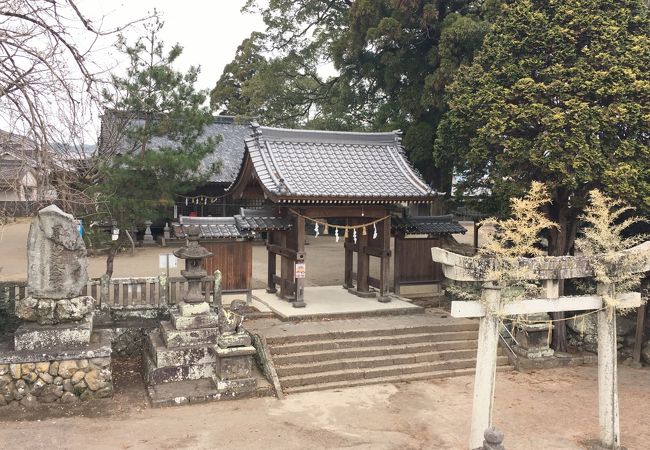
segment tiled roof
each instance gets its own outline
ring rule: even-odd
[[[172,230],[177,238],[187,238],[187,229],[191,226],[199,226],[200,232],[199,237],[202,239],[220,239],[229,238],[236,239],[250,236],[250,232],[240,230],[237,226],[235,219],[232,217],[194,217],[180,216],[181,224],[172,224]]]
[[[393,217],[391,220],[391,225],[394,232],[397,231],[407,234],[463,234],[468,231],[456,221],[451,214],[443,216],[422,216],[401,218],[399,217]]]
[[[254,132],[253,137],[246,140],[246,148],[256,175],[265,190],[278,200],[331,201],[385,202],[396,201],[431,201],[435,193],[420,177],[407,160],[400,142],[400,132],[376,133],[359,133],[298,130],[262,127],[253,124]]]
[[[264,217],[260,216],[256,217],[243,217],[239,215],[233,217],[236,221],[238,228],[243,231],[256,231],[258,232],[269,231],[288,230],[292,228],[292,224],[291,219],[279,217]]]
[[[209,177],[209,182],[216,183],[232,183],[236,178],[242,162],[245,148],[244,140],[250,137],[251,128],[249,123],[231,116],[215,116],[213,122],[205,127],[199,140],[204,140],[210,137],[221,136],[221,140],[212,153],[205,157],[199,170],[206,171],[216,162],[221,162],[220,170]],[[161,136],[156,136],[151,139],[151,148],[178,146],[176,142]],[[117,145],[116,153],[123,153],[134,151],[125,136]],[[130,119],[131,123],[136,126],[142,123],[143,119]],[[111,130],[107,129],[108,124],[103,122],[103,133],[111,134]],[[110,114],[106,114],[101,120],[110,121]]]

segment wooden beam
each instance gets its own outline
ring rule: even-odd
[[[383,217],[387,215],[385,206],[375,205],[377,206],[365,206],[363,205],[351,206],[329,205],[332,206],[328,208],[320,207],[305,207],[301,209],[301,214],[314,219],[323,218],[330,218],[334,217],[341,218],[360,218],[364,219],[361,223],[368,222],[374,219]]]
[[[565,296],[554,299],[534,299],[518,301],[505,304],[501,306],[501,314],[506,315],[519,315],[546,312],[574,311],[583,310],[591,310],[603,308],[603,304],[601,296],[596,295],[594,296]],[[451,305],[451,313],[452,317],[460,317],[467,318],[482,317],[486,315],[486,310],[483,304],[477,301],[453,301]],[[624,308],[636,307],[640,305],[641,301],[641,295],[637,292],[619,294],[617,298],[619,307]]]
[[[271,253],[275,254],[294,260],[304,260],[304,252],[299,252],[290,248],[287,248],[280,245],[272,244],[267,244],[267,250]]]

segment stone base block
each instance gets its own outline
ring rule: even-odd
[[[176,312],[170,314],[171,318],[171,322],[174,328],[178,330],[192,330],[196,329],[218,327],[218,315],[212,312],[204,314],[186,316]]]
[[[236,380],[224,382],[216,382],[212,379],[189,380],[162,384],[148,387],[148,392],[152,407],[175,406],[189,404],[206,403],[204,402],[249,397],[256,394],[257,383],[253,377],[245,380]]]
[[[178,303],[178,310],[181,316],[192,316],[202,314],[206,314],[210,313],[210,306],[207,302],[191,303],[187,303],[182,301]]]
[[[216,344],[219,335],[219,331],[217,327],[180,330],[174,328],[170,322],[163,321],[160,328],[161,334],[164,344],[168,347],[176,347],[192,345],[209,344]]]
[[[230,380],[221,380],[216,382],[218,390],[224,392],[224,395],[233,394],[252,393],[256,388],[256,379],[251,377],[251,378],[238,379]]]
[[[165,346],[159,331],[148,334],[147,349],[157,367],[199,364],[215,364],[217,359],[213,351],[211,351],[210,347],[203,344],[197,345],[177,347],[169,347]]]
[[[73,404],[81,400],[112,397],[113,393],[110,341],[107,334],[95,332],[87,349],[60,349],[56,351],[14,351],[6,349],[6,342],[0,346],[0,406],[18,402],[26,407],[36,403],[65,403]]]
[[[517,345],[513,346],[513,351],[518,354],[518,355],[528,359],[537,359],[546,358],[550,357],[554,355],[554,350],[548,347],[544,348],[525,348]]]
[[[372,291],[360,291],[355,288],[350,288],[349,287],[348,292],[359,297],[364,298],[373,298],[378,297],[376,293]]]
[[[243,333],[237,333],[235,334],[223,334],[219,337],[218,342],[219,347],[224,349],[228,348],[237,347],[244,347],[251,346],[251,338],[249,334]]]
[[[74,348],[87,346],[89,344],[92,331],[92,314],[84,320],[78,323],[72,323],[52,325],[41,325],[34,323],[27,323],[20,326],[16,331],[14,335],[14,347],[16,351],[29,350],[37,350],[57,348]]]
[[[144,363],[145,365],[145,380],[148,385],[155,385],[165,383],[189,380],[196,380],[204,378],[211,378],[215,376],[215,363],[201,364],[187,364],[172,366],[157,366],[152,357],[145,351]]]
[[[253,356],[256,352],[255,348],[251,346],[247,347],[239,347],[227,349],[223,349],[215,345],[215,352],[218,356],[218,360],[216,370],[219,381],[236,380],[250,378],[252,373]]]
[[[61,323],[80,321],[86,318],[92,313],[94,305],[94,298],[90,296],[81,296],[77,297],[64,299],[52,299],[28,297],[16,301],[15,309],[17,317],[28,322],[36,322],[42,325],[51,325]]]

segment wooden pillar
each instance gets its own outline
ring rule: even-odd
[[[344,269],[344,283],[343,287],[346,289],[353,289],[353,259],[354,251],[352,245],[352,239],[350,236],[345,240],[344,251],[345,256]]]
[[[390,302],[391,300],[389,296],[388,296],[390,280],[389,281],[390,273],[390,248],[391,226],[391,219],[389,217],[383,221],[382,220],[380,234],[382,241],[382,254],[380,264],[380,292],[378,300],[381,302]]]
[[[498,347],[498,318],[492,311],[497,311],[501,295],[500,288],[490,283],[485,283],[482,288],[482,303],[486,305],[486,315],[480,318],[476,367],[474,386],[470,440],[469,449],[483,448],[484,431],[491,426],[491,419],[495,386],[497,353]]]
[[[479,222],[475,219],[473,223],[474,223],[473,230],[473,244],[476,252],[478,252],[479,246],[479,230],[481,226]]]
[[[276,293],[277,291],[275,283],[276,265],[277,257],[275,253],[268,251],[268,266],[267,273],[268,271],[267,283],[267,287],[266,291],[269,293]],[[274,238],[276,233],[269,231],[267,234],[267,246],[275,243]]]
[[[362,234],[357,236],[358,247],[357,262],[357,292],[362,293],[369,292],[369,284],[368,280],[369,274],[369,256],[366,251],[368,240],[368,234],[364,235]]]
[[[288,281],[292,281],[294,278],[294,261],[284,255],[280,256],[281,263],[280,286],[280,296],[285,299],[288,299],[292,293],[290,289]],[[287,248],[287,243],[289,239],[289,234],[292,230],[281,232],[280,241],[280,246],[283,248]]]
[[[402,239],[405,237],[400,233],[395,235],[394,246],[393,260],[394,268],[394,283],[393,289],[395,294],[398,295],[400,294],[400,285],[401,281],[400,272],[401,271],[400,262],[402,250]]]
[[[300,257],[304,255],[305,233],[305,219],[301,216],[297,216],[295,220],[294,231],[295,231],[294,235],[295,239],[293,248],[298,256],[294,263],[304,263],[304,257]],[[304,299],[304,290],[305,278],[295,278],[296,271],[294,264],[293,276],[294,274],[295,290],[295,300],[293,303],[293,307],[298,308],[306,306]]]

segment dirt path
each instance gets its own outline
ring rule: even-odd
[[[150,410],[143,403],[137,386],[117,388],[116,397],[83,417],[50,418],[37,421],[12,421],[13,413],[5,409],[0,420],[0,448],[163,448],[307,449],[312,448],[406,449],[465,449],[469,427],[473,378],[467,376],[436,381],[380,385],[292,395],[281,401],[274,398],[263,398]],[[548,370],[531,374],[502,373],[498,375],[494,416],[494,424],[506,433],[505,447],[511,449],[582,449],[586,441],[598,437],[596,367]],[[646,426],[647,406],[650,401],[650,374],[648,370],[620,367],[620,390],[621,427],[623,444],[630,450],[646,449],[650,440],[650,429]]]

